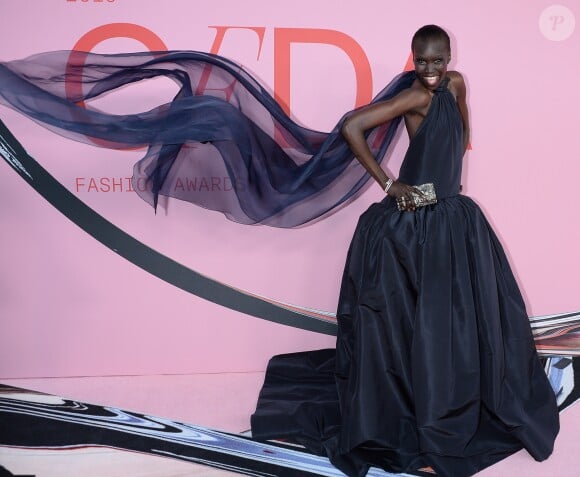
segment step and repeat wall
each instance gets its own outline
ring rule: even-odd
[[[334,346],[333,317],[347,248],[359,215],[384,195],[375,184],[330,216],[298,229],[238,225],[220,214],[175,199],[161,200],[156,212],[135,193],[131,179],[133,165],[145,154],[145,149],[117,150],[100,143],[82,144],[64,138],[2,106],[0,118],[37,163],[64,188],[55,196],[43,195],[42,183],[23,180],[9,161],[0,161],[0,264],[0,377],[7,378],[129,375],[261,371],[273,354]],[[574,24],[580,8],[575,0],[566,6],[535,0],[508,2],[400,2],[369,0],[357,2],[315,1],[269,2],[264,0],[195,2],[184,0],[54,0],[27,2],[1,0],[0,60],[12,60],[51,50],[79,50],[106,53],[177,50],[209,51],[231,58],[255,75],[295,120],[308,127],[328,132],[345,112],[366,103],[397,74],[409,66],[411,36],[422,24],[439,23],[452,37],[452,68],[461,71],[466,78],[472,125],[471,147],[464,162],[463,190],[482,206],[505,246],[525,296],[530,316],[573,314],[580,309],[577,288],[579,229],[577,223],[580,137],[577,132],[580,76],[579,37]],[[178,88],[170,79],[161,78],[124,87],[86,105],[112,113],[142,112],[170,100]],[[175,186],[218,193],[232,187],[227,176],[185,176]],[[385,167],[395,176],[408,139],[403,132]],[[573,340],[553,345],[573,352]]]

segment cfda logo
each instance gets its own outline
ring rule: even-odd
[[[372,99],[373,87],[371,66],[367,56],[360,44],[350,36],[340,31],[327,29],[297,28],[282,28],[274,27],[273,32],[274,44],[273,55],[274,97],[281,105],[287,114],[290,114],[291,94],[291,45],[302,44],[320,44],[329,45],[342,50],[350,61],[355,72],[356,90],[354,107],[365,105]],[[101,42],[115,38],[129,38],[138,41],[151,51],[167,51],[167,46],[156,33],[140,25],[129,23],[111,23],[94,28],[83,35],[73,47],[76,64],[83,63],[82,56],[91,51]],[[210,26],[215,32],[213,40],[207,51],[214,54],[219,54],[226,35],[233,30],[245,29],[253,32],[257,38],[257,58],[261,55],[266,31],[266,27],[252,27],[229,25]],[[75,96],[77,86],[70,84],[66,88],[70,96]],[[405,66],[406,70],[412,68],[412,62],[409,56]]]

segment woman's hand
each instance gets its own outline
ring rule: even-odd
[[[415,211],[416,209],[412,194],[424,195],[420,190],[415,187],[402,183],[398,181],[394,181],[388,191],[387,195],[391,196],[396,198],[398,209],[406,211]]]

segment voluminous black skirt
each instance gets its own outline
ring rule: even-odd
[[[339,469],[352,476],[363,476],[371,465],[395,472],[411,471],[430,465],[440,476],[469,476],[524,447],[537,461],[549,457],[560,426],[555,397],[537,354],[523,299],[499,241],[478,206],[466,196],[457,195],[413,212],[399,212],[391,198],[371,206],[360,218],[348,253],[338,308],[338,335],[336,349],[276,356],[271,360],[252,422],[253,437],[260,439],[287,438],[301,443],[313,452],[328,456]]]

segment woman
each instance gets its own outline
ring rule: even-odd
[[[524,304],[500,243],[475,202],[460,194],[461,163],[470,135],[463,76],[446,68],[450,60],[450,37],[440,28],[430,24],[417,31],[412,41],[415,71],[408,74],[412,81],[409,87],[391,99],[356,111],[341,128],[354,154],[388,195],[381,203],[372,205],[361,217],[352,240],[343,277],[337,316],[339,328],[336,349],[275,357],[271,360],[252,424],[254,438],[293,438],[313,451],[325,454],[347,475],[363,476],[371,465],[400,473],[430,466],[439,475],[458,477],[474,473],[524,447],[537,461],[549,457],[559,427],[556,399],[537,356]],[[410,143],[397,180],[387,177],[369,149],[363,132],[403,115]],[[438,203],[417,208],[413,196],[423,196],[414,186],[433,182]]]

